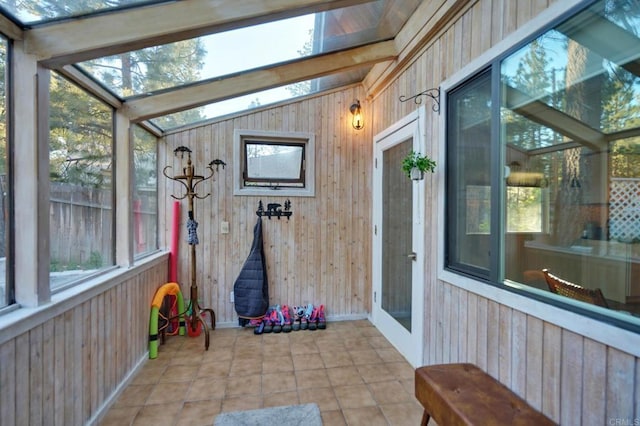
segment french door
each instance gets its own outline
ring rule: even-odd
[[[372,322],[415,368],[423,363],[423,325],[424,289],[423,276],[424,254],[424,184],[422,180],[414,181],[407,177],[401,166],[403,158],[412,150],[424,153],[424,143],[422,119],[424,113],[422,108],[375,137],[373,213],[374,226],[373,245],[373,297]]]

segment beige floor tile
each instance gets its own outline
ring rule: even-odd
[[[188,390],[190,386],[190,382],[180,382],[178,383],[161,383],[156,386],[146,400],[146,405],[167,404],[172,403],[178,400],[182,403],[182,397]]]
[[[218,361],[203,363],[200,368],[197,374],[197,378],[212,377],[226,377],[229,375],[231,364],[231,359],[226,361]]]
[[[200,364],[194,365],[174,365],[170,364],[163,375],[160,377],[159,383],[189,382],[195,378],[200,368]]]
[[[189,342],[190,339],[185,336],[174,336],[166,335],[164,342],[163,343],[161,339],[159,342],[159,351],[161,350],[167,352],[176,351],[181,350],[185,343]],[[161,338],[159,335],[159,339]]]
[[[348,366],[342,367],[330,368],[326,370],[330,381],[331,385],[335,387],[338,386],[342,386],[359,384],[363,383],[362,377],[355,366]]]
[[[261,360],[263,356],[264,349],[262,343],[243,344],[237,340],[233,354],[233,359],[242,359]]]
[[[395,350],[393,346],[391,345],[387,339],[380,335],[376,336],[370,337],[368,339],[370,346],[376,349],[393,349]]]
[[[277,353],[273,352],[271,356],[267,356],[262,362],[262,370],[263,374],[281,372],[290,372],[294,370],[294,366],[293,362],[292,357],[287,354]]]
[[[304,389],[298,391],[299,399],[301,404],[310,403],[316,403],[321,411],[332,411],[340,408],[336,397],[332,388],[324,388]]]
[[[117,400],[114,406],[119,408],[123,407],[140,406],[144,405],[147,399],[155,387],[156,386],[152,384],[142,385],[132,384],[125,389]]]
[[[296,378],[293,372],[283,372],[285,373],[264,374],[262,377],[262,393],[265,395],[289,391],[295,391],[297,387],[296,382]]]
[[[370,406],[374,406],[377,404],[367,386],[363,384],[364,385],[342,386],[333,388],[334,391],[340,405],[343,410],[349,408],[357,408]]]
[[[298,393],[295,391],[288,391],[286,392],[282,392],[269,394],[265,393],[263,405],[266,409],[266,407],[274,407],[292,405],[300,404],[299,403]]]
[[[252,395],[248,396],[239,396],[235,397],[227,398],[222,401],[222,412],[229,412],[243,410],[250,410],[262,408],[263,400],[262,395]]]
[[[350,426],[388,426],[387,421],[380,409],[375,406],[371,407],[365,407],[348,409],[344,409],[343,413],[347,423]]]
[[[213,362],[225,361],[229,361],[233,359],[233,354],[232,343],[231,347],[221,348],[216,350],[215,348],[205,352],[202,357],[202,363]]]
[[[382,381],[389,381],[397,379],[386,366],[388,364],[368,364],[366,365],[361,365],[357,366],[357,369],[365,383],[370,383]]]
[[[400,381],[407,392],[412,395],[415,395],[415,381],[413,376],[411,379],[406,379],[400,380]]]
[[[319,353],[311,353],[309,354],[293,355],[293,363],[295,371],[305,370],[324,369],[325,367],[322,358]]]
[[[405,362],[398,362],[386,363],[385,365],[389,370],[396,377],[400,379],[410,379],[415,377],[415,371],[408,362],[404,361]]]
[[[148,360],[146,364],[133,380],[132,385],[153,384],[157,384],[167,368],[168,368],[168,360],[163,361],[159,361],[158,359]]]
[[[373,338],[381,338],[386,341],[383,336],[381,332],[376,328],[372,326],[368,327],[360,327],[359,329],[362,336],[365,336],[371,340]],[[387,344],[389,344],[388,341]]]
[[[128,425],[132,423],[139,411],[140,411],[141,407],[118,407],[114,406],[109,410],[104,418],[100,421],[99,426],[117,426]]]
[[[358,337],[353,338],[345,339],[344,343],[345,349],[349,351],[355,351],[362,350],[373,349],[369,342],[368,338]]]
[[[229,397],[244,395],[257,395],[262,394],[262,375],[256,374],[257,375],[237,376],[231,376],[228,380],[226,388],[226,396]]]
[[[302,333],[307,333],[304,331],[299,331],[294,334],[294,340],[292,340],[290,347],[290,351],[292,355],[301,355],[315,353],[319,352],[318,348],[314,340],[305,339],[302,337]]]
[[[379,357],[377,352],[373,349],[367,349],[365,350],[354,350],[348,351],[355,365],[375,364],[379,364],[384,361]]]
[[[297,387],[298,390],[320,388],[329,387],[330,385],[329,379],[325,370],[323,369],[316,370],[309,370],[297,371],[295,372]]]
[[[169,370],[174,368],[176,366],[199,366],[203,362],[205,351],[202,351],[200,347],[191,349],[191,348],[184,349],[183,347],[178,353],[182,355],[172,357],[169,363]]]
[[[237,357],[232,360],[229,375],[232,376],[244,376],[258,374],[262,374],[262,359],[250,358]]]
[[[413,401],[413,396],[407,392],[399,381],[392,381],[388,382],[380,382],[370,383],[368,386],[373,395],[374,398],[378,404],[388,404],[405,402],[409,402]]]
[[[328,426],[389,424],[401,426],[419,424],[423,410],[414,397],[414,370],[368,320],[330,323],[326,330],[254,335],[252,329],[231,328],[211,330],[211,347],[205,352],[202,336],[195,338],[174,336],[161,347],[158,358],[148,361],[100,422],[100,426],[141,425],[212,425],[217,413],[314,402],[320,407],[324,423]]]
[[[380,408],[391,426],[419,425],[421,422],[423,410],[420,404],[416,402],[406,402],[404,403],[380,405]],[[433,426],[435,423],[432,419],[428,424]]]
[[[224,398],[228,379],[225,377],[206,377],[204,378],[198,378],[192,382],[185,397],[185,401],[195,401],[211,399],[220,399]]]
[[[341,352],[346,350],[343,338],[338,335],[334,336],[323,336],[318,338],[315,342],[318,348],[318,352],[324,353],[331,352],[329,353]]]
[[[331,426],[346,426],[345,420],[341,410],[335,410],[333,411],[322,411],[321,414],[322,420],[324,425]]]
[[[345,366],[350,366],[354,364],[352,359],[348,352],[342,351],[337,351],[333,352],[321,352],[320,355],[323,361],[326,368],[331,368]]]
[[[179,412],[181,411],[183,404],[181,401],[177,402],[154,405],[147,405],[141,408],[134,420],[132,424],[135,426],[169,426],[174,425],[177,420]]]
[[[185,402],[183,407],[179,415],[176,425],[179,426],[207,426],[212,425],[217,414],[220,413],[221,407],[221,400],[208,400],[206,401],[199,401]]]
[[[377,347],[376,351],[379,357],[385,362],[402,362],[406,361],[402,355],[394,348],[388,348],[378,349]]]

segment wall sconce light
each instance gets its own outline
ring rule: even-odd
[[[360,101],[356,100],[350,107],[350,111],[353,116],[352,120],[352,124],[353,128],[357,130],[361,130],[364,126],[363,116],[362,115]]]

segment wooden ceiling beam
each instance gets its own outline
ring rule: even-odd
[[[46,66],[56,68],[69,64],[173,42],[291,17],[365,3],[372,0],[266,0],[262,1],[246,0],[189,0],[130,9],[70,20],[55,24],[48,24],[25,31],[24,35],[27,52],[33,54]]]
[[[129,118],[133,122],[156,117],[255,92],[319,77],[393,59],[396,55],[395,44],[393,40],[389,40],[355,48],[309,58],[292,61],[288,63],[266,67],[225,77],[213,79],[200,83],[144,97],[130,99],[124,103]]]
[[[4,34],[7,37],[14,40],[23,40],[24,33],[20,26],[15,23],[4,15],[0,14],[0,33]]]

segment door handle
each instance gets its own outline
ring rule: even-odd
[[[408,253],[407,258],[408,258],[412,260],[412,261],[416,261],[417,259],[417,254],[414,252],[413,252],[409,254]]]

